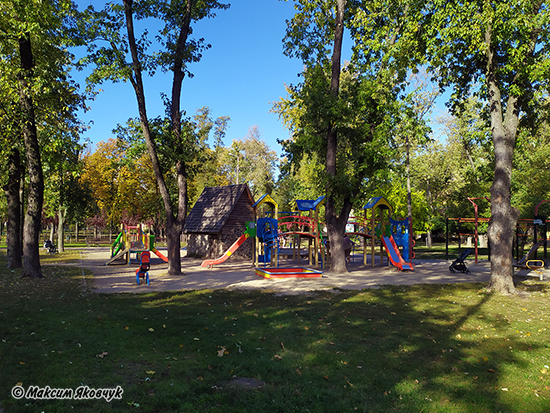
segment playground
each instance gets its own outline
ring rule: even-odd
[[[302,292],[331,289],[345,289],[358,290],[386,285],[407,285],[437,283],[449,284],[454,283],[488,282],[490,278],[490,250],[486,261],[478,261],[478,245],[481,240],[477,225],[489,221],[478,216],[478,198],[468,198],[475,208],[475,218],[447,218],[445,260],[415,259],[414,242],[408,220],[396,220],[392,215],[392,207],[384,197],[371,197],[355,216],[350,216],[346,227],[345,238],[351,247],[346,251],[348,274],[334,274],[330,272],[330,244],[319,212],[325,201],[323,196],[313,200],[295,200],[294,211],[280,213],[278,203],[267,194],[260,198],[255,203],[247,184],[206,188],[189,216],[188,233],[194,234],[188,239],[194,246],[189,257],[183,251],[182,268],[183,277],[167,276],[167,254],[156,249],[155,237],[145,232],[141,225],[131,227],[122,225],[121,231],[108,252],[101,249],[89,249],[81,253],[82,267],[94,271],[97,292],[136,292],[145,283],[149,291],[167,291],[213,289],[231,289]],[[546,201],[542,201],[536,208],[533,246],[522,260],[517,259],[514,267],[519,277],[537,277],[543,281],[546,258],[546,239],[537,240],[537,225],[546,233],[546,219],[537,215],[539,206]],[[449,257],[449,223],[452,219],[458,223],[458,257]],[[462,249],[461,239],[464,235],[473,238],[473,248]],[[536,250],[544,244],[544,260],[537,259]],[[464,224],[473,224],[474,233],[463,233]],[[211,230],[212,237],[200,240],[207,228]],[[465,259],[473,252],[475,258],[466,265]],[[217,244],[216,251],[209,248],[213,242]],[[105,256],[111,257],[106,263]]]
[[[485,261],[469,264],[470,274],[451,274],[448,268],[452,261],[440,260],[415,260],[415,272],[403,272],[392,266],[363,266],[362,261],[362,254],[356,254],[348,266],[349,274],[333,274],[325,272],[320,278],[302,278],[266,279],[257,276],[251,261],[241,260],[227,261],[217,265],[215,271],[201,267],[202,259],[183,257],[182,262],[182,276],[167,276],[167,263],[152,256],[149,274],[151,282],[149,286],[143,284],[137,285],[135,274],[138,264],[126,265],[105,266],[105,257],[109,252],[108,248],[86,248],[81,251],[81,262],[73,264],[93,272],[94,291],[100,293],[138,293],[156,291],[180,291],[212,289],[258,290],[279,292],[285,294],[298,294],[316,291],[359,290],[389,285],[442,284],[488,282],[490,275],[489,263]],[[282,259],[282,264],[290,267],[293,263],[292,258]],[[300,264],[307,266],[305,257]]]

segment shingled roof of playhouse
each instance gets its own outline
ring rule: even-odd
[[[215,187],[205,187],[186,220],[184,228],[184,232],[191,233],[220,233],[224,227],[233,210],[240,200],[243,193],[247,195],[250,200],[250,206],[254,201],[252,194],[247,184],[240,184],[236,185],[231,185]]]

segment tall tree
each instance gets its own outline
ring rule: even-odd
[[[342,236],[354,199],[369,180],[385,167],[388,143],[392,141],[389,131],[396,114],[398,94],[410,64],[417,56],[415,49],[418,14],[409,6],[409,2],[391,2],[367,3],[358,1],[330,0],[303,1],[298,0],[296,6],[297,14],[288,24],[285,46],[287,54],[301,58],[305,62],[304,83],[297,91],[304,108],[298,127],[302,135],[324,137],[314,146],[320,150],[325,161],[326,189],[326,203],[325,214],[333,261],[331,270],[337,272],[347,272],[342,243]],[[343,88],[342,76],[346,71],[342,69],[341,61],[344,27],[348,28],[353,44],[353,55],[349,70],[348,88]],[[294,153],[307,146],[303,140],[287,143],[287,152]]]
[[[4,187],[7,201],[7,231],[6,235],[7,253],[7,267],[11,269],[14,268],[21,268],[23,255],[21,231],[22,218],[21,209],[21,184],[23,171],[22,168],[20,152],[19,148],[13,146],[9,152],[7,165],[8,173],[7,183]]]
[[[40,265],[39,252],[39,232],[41,224],[44,189],[40,135],[47,125],[52,125],[59,118],[74,120],[74,105],[52,105],[51,97],[60,102],[64,102],[64,91],[74,95],[75,86],[69,79],[68,72],[72,57],[67,50],[67,46],[79,41],[70,34],[70,30],[75,9],[71,0],[49,1],[8,1],[2,2],[3,17],[0,23],[2,66],[8,70],[2,72],[3,81],[12,85],[11,90],[18,90],[18,115],[15,120],[19,123],[25,149],[28,175],[27,206],[23,231],[23,276],[34,277],[43,277]],[[16,101],[11,99],[8,104]]]
[[[250,127],[247,136],[243,139],[234,140],[231,146],[226,149],[222,157],[229,166],[228,171],[228,176],[233,183],[247,183],[255,197],[259,197],[265,194],[272,194],[275,186],[275,172],[277,165],[277,155],[261,138],[262,133],[257,125]]]
[[[220,117],[214,120],[211,116],[211,110],[207,107],[199,108],[193,117],[184,117],[182,121],[182,129],[185,134],[188,147],[186,154],[186,159],[188,175],[188,192],[191,206],[206,186],[216,186],[222,184],[227,184],[220,167],[223,158],[220,154],[225,148],[216,144],[224,137],[229,118],[225,116]],[[177,183],[173,178],[176,174],[175,166],[180,158],[172,149],[173,144],[170,118],[158,117],[149,121],[150,129],[157,148],[160,163],[165,173],[165,179],[171,194],[177,194]],[[139,119],[130,119],[125,126],[118,126],[115,132],[120,144],[127,145],[125,159],[129,162],[133,162],[144,155],[148,156]],[[135,165],[141,170],[150,171],[154,181],[154,175],[150,166],[150,161],[146,162],[140,161],[140,165]],[[158,208],[151,203],[145,202],[144,209],[148,209],[156,214]],[[210,137],[214,138],[214,151],[209,148],[208,141]],[[155,200],[159,199],[158,189],[153,191]],[[149,217],[146,213],[140,213],[143,218]]]
[[[0,73],[4,74],[0,84],[0,123],[2,127],[0,131],[1,140],[0,145],[2,156],[1,168],[3,178],[3,187],[6,197],[7,210],[6,214],[7,234],[6,238],[7,248],[7,268],[21,268],[23,264],[22,229],[23,219],[22,202],[25,168],[25,163],[21,154],[23,145],[22,131],[20,124],[20,109],[16,94],[15,75],[10,76],[12,62],[8,62],[7,59],[0,59]],[[6,42],[0,42],[1,54],[10,53],[5,50]]]
[[[536,107],[541,91],[546,90],[550,76],[549,23],[550,12],[547,4],[541,1],[492,1],[482,0],[469,2],[436,0],[428,3],[426,38],[430,63],[437,71],[441,87],[453,85],[452,109],[459,110],[463,96],[469,96],[471,89],[483,96],[487,103],[487,113],[490,120],[495,160],[494,178],[491,188],[491,224],[488,233],[492,251],[491,262],[491,276],[488,289],[507,294],[517,294],[513,281],[512,250],[514,230],[520,212],[511,205],[511,181],[514,149],[518,130],[521,123],[527,125],[536,115]]]
[[[154,218],[160,210],[158,190],[152,169],[150,159],[145,151],[135,151],[131,144],[121,138],[140,126],[131,121],[127,128],[118,127],[117,133],[120,138],[99,142],[95,152],[86,156],[83,160],[84,164],[82,179],[84,184],[90,187],[98,210],[103,211],[109,224],[114,228],[118,227],[124,210],[129,216],[138,216],[144,219]]]
[[[521,210],[523,218],[532,218],[536,205],[542,200],[546,200],[550,199],[550,162],[550,126],[548,122],[543,122],[532,134],[525,131],[519,132],[514,157],[514,170],[512,186],[513,186],[513,203]],[[548,205],[544,205],[543,209],[548,211]],[[538,214],[544,213],[541,209]]]
[[[90,78],[91,81],[100,82],[108,79],[116,81],[129,81],[132,85],[137,99],[140,122],[166,215],[166,232],[169,264],[168,273],[174,275],[181,274],[180,237],[187,213],[188,200],[187,185],[188,175],[187,166],[187,157],[188,143],[182,130],[181,111],[180,105],[183,79],[188,72],[187,63],[200,60],[202,51],[210,46],[204,44],[203,39],[197,40],[191,38],[191,23],[207,17],[213,17],[215,10],[230,7],[215,0],[200,1],[196,0],[162,1],[153,3],[146,1],[123,0],[123,7],[109,4],[102,13],[95,14],[91,25],[86,27],[94,41],[108,39],[106,46],[98,47],[93,43],[86,61],[96,63],[96,69]],[[178,158],[175,165],[178,189],[177,204],[172,200],[158,156],[158,151],[149,126],[143,81],[143,72],[148,70],[155,71],[157,67],[172,73],[172,89],[168,103],[172,129],[172,146]],[[141,19],[159,18],[164,24],[157,37],[164,48],[161,52],[146,54],[148,42],[146,30],[140,39],[136,40],[134,18]],[[130,63],[125,59],[130,55]]]
[[[31,89],[34,63],[30,32],[22,33],[19,39],[19,49],[22,71],[18,74],[20,98],[23,117],[23,132],[29,176],[29,189],[27,201],[27,207],[23,230],[23,253],[24,257],[23,268],[23,276],[34,278],[42,278],[39,254],[39,238],[44,190],[44,183],[34,106]]]

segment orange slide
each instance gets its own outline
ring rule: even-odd
[[[249,237],[249,233],[245,233],[240,236],[222,256],[217,259],[204,260],[200,266],[205,267],[211,268],[214,264],[215,265],[222,263],[228,259]]]
[[[168,262],[168,258],[165,256],[155,248],[152,248],[151,251],[152,252],[156,254],[162,261],[167,262]]]

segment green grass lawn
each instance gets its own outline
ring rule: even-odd
[[[5,412],[255,412],[491,412],[550,412],[550,320],[548,283],[532,279],[519,286],[532,294],[526,299],[489,295],[481,285],[452,285],[390,286],[380,289],[288,296],[259,291],[247,292],[201,290],[195,292],[132,294],[98,294],[91,292],[91,278],[80,269],[64,266],[44,266],[45,280],[20,279],[17,271],[6,270],[4,255],[0,259],[0,402]],[[26,391],[31,386],[76,390],[82,386],[98,389],[122,387],[122,399],[73,400],[14,399],[11,389],[18,384]],[[233,377],[252,378],[266,383],[259,389],[242,389],[233,382]]]

